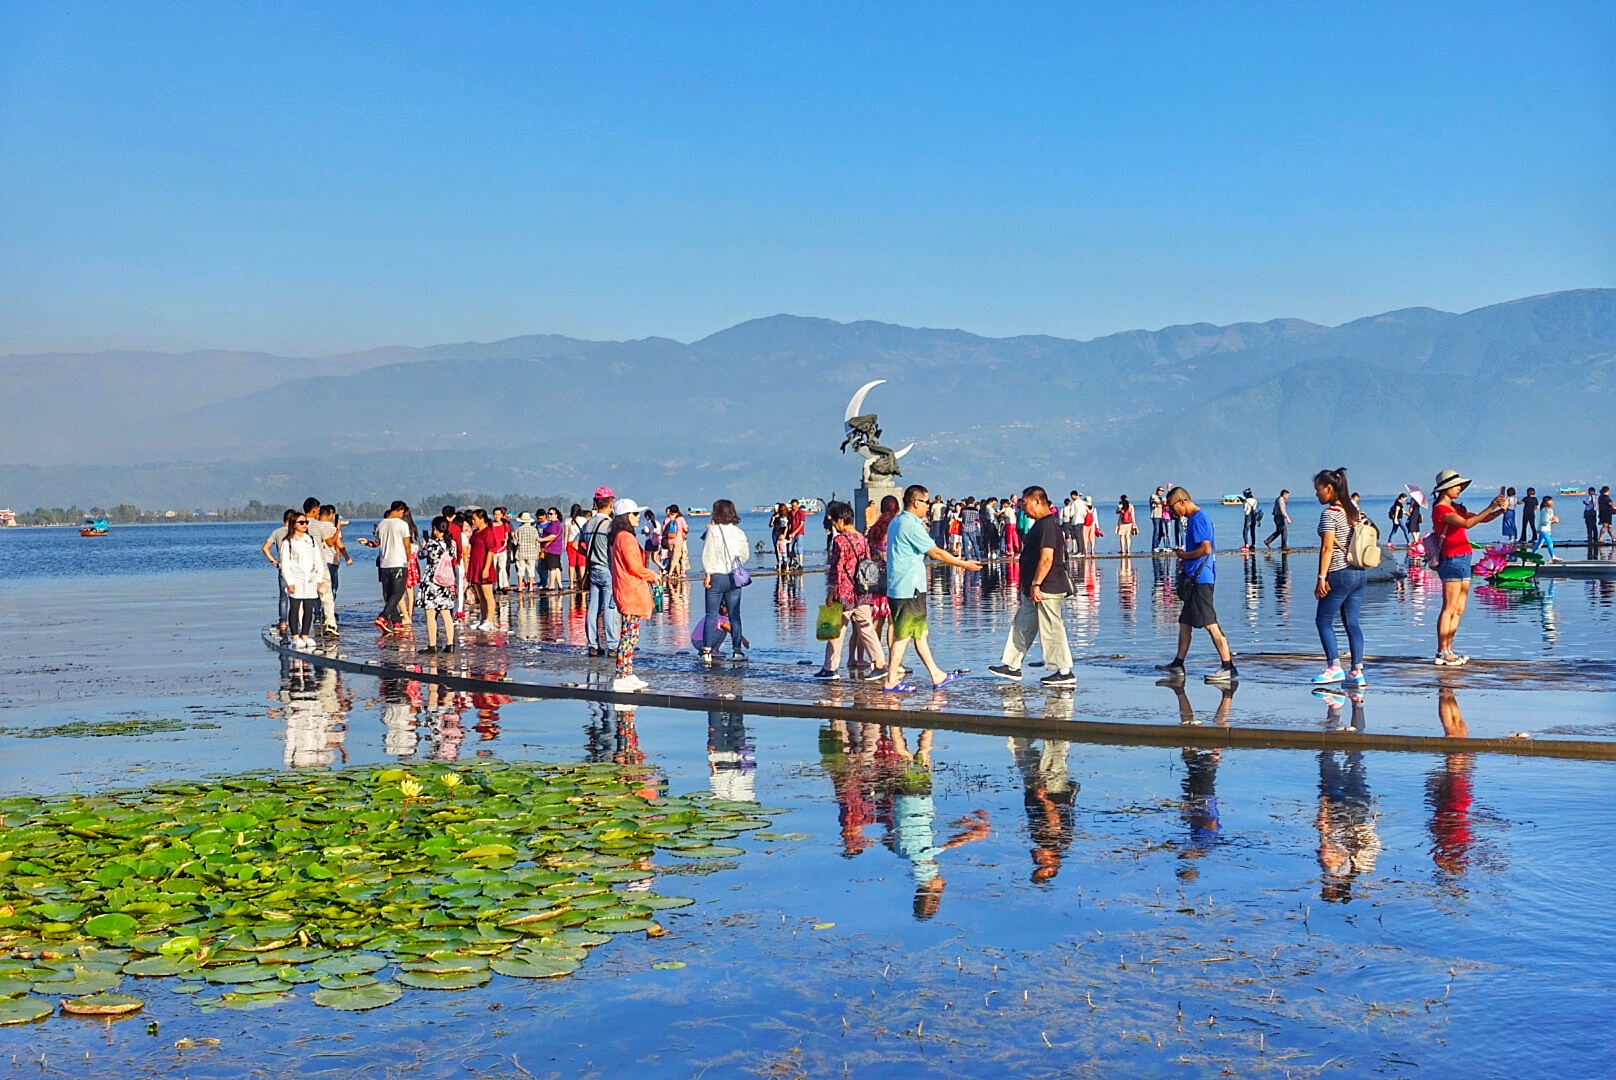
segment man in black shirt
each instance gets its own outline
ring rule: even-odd
[[[1023,508],[1032,521],[1020,557],[1020,603],[999,664],[989,668],[991,673],[1003,678],[1019,681],[1022,675],[1021,664],[1035,637],[1042,642],[1045,665],[1054,670],[1040,681],[1044,686],[1059,689],[1075,687],[1076,682],[1069,640],[1062,616],[1062,603],[1071,590],[1064,557],[1065,543],[1060,524],[1044,488],[1032,485],[1023,491]]]
[[[1523,546],[1536,541],[1538,533],[1537,520],[1539,501],[1535,493],[1535,488],[1528,487],[1522,502],[1521,542]]]

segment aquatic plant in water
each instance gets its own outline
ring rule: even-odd
[[[665,934],[654,914],[692,901],[622,888],[650,881],[656,848],[690,859],[734,857],[743,850],[716,842],[768,826],[757,807],[700,794],[667,797],[655,770],[604,764],[489,762],[320,773],[254,773],[89,796],[0,798],[0,1024],[30,1022],[55,1012],[118,1016],[141,1009],[142,999],[121,992],[158,977],[206,1007],[255,1008],[275,1005],[305,987],[319,1005],[358,1011],[391,1004],[408,988],[454,990],[484,985],[495,975],[548,979],[579,968],[588,949],[620,933]]]

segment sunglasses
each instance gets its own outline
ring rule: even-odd
[[[305,526],[309,523],[308,519],[297,519],[294,521],[294,525],[298,525]]]

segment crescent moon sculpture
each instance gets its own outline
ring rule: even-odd
[[[860,387],[851,398],[844,415],[845,438],[841,448],[844,454],[850,445],[865,461],[863,472],[866,483],[876,477],[888,479],[902,475],[899,460],[913,449],[913,442],[896,452],[878,442],[881,436],[877,413],[863,413],[865,398],[874,387],[884,384],[888,380],[873,380]]]

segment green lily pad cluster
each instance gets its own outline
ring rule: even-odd
[[[209,722],[190,722],[182,720],[129,718],[121,720],[90,721],[80,720],[63,724],[34,727],[0,727],[0,735],[29,739],[134,736],[195,730],[218,729],[220,725]]]
[[[321,773],[254,773],[91,796],[0,798],[0,1024],[31,1022],[54,1011],[115,1017],[138,1010],[140,983],[158,978],[204,1007],[250,1009],[273,1006],[306,989],[317,1005],[361,1011],[391,1004],[408,988],[464,991],[495,977],[548,978],[567,975],[582,965],[587,949],[622,933],[665,934],[654,913],[693,902],[648,891],[656,850],[691,859],[733,857],[742,849],[719,843],[768,826],[757,807],[700,794],[669,798],[656,773],[641,766],[483,762]]]

